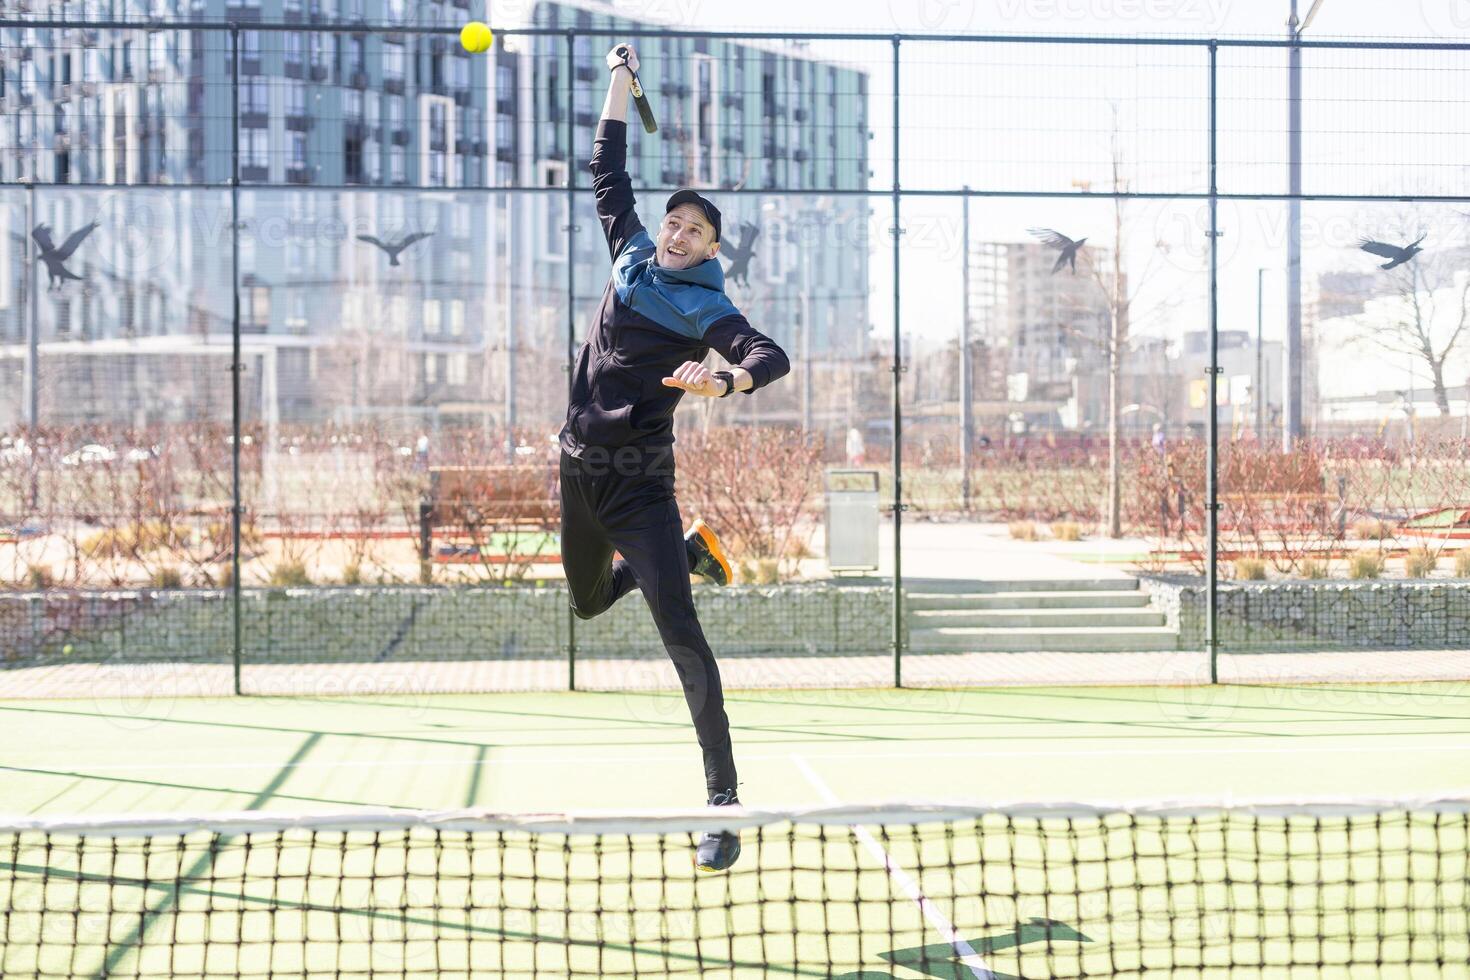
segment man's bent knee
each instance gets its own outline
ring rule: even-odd
[[[577,618],[584,621],[592,619],[604,612],[612,605],[605,597],[598,597],[579,601],[575,595],[569,595],[569,606]]]

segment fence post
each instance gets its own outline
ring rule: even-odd
[[[566,42],[566,217],[567,323],[566,346],[566,372],[569,401],[574,375],[576,344],[575,299],[575,236],[578,229],[574,219],[576,182],[575,121],[575,30],[568,29],[565,36]],[[567,626],[568,690],[576,690],[576,619],[569,600],[565,611]]]
[[[893,122],[892,127],[892,221],[893,293],[893,401],[892,414],[893,436],[892,461],[893,495],[893,633],[892,637],[894,680],[894,687],[902,687],[902,655],[904,643],[904,620],[901,560],[901,515],[904,508],[902,485],[902,431],[901,380],[904,369],[902,354],[900,313],[901,199],[900,182],[900,36],[895,34],[892,39]]]
[[[34,239],[31,231],[38,223],[34,182],[26,185],[25,251],[25,272],[21,279],[20,297],[23,303],[27,335],[27,347],[25,375],[25,392],[27,433],[31,455],[30,476],[28,491],[29,505],[33,510],[39,508],[39,469],[36,463],[39,443],[39,420],[40,414],[39,391],[40,378],[38,301],[35,294],[38,274]]]
[[[240,33],[238,25],[231,24],[229,35],[231,47],[231,136],[232,142],[230,187],[231,215],[232,324],[231,385],[232,425],[231,459],[232,467],[232,495],[231,518],[232,550],[231,581],[233,616],[233,689],[237,696],[242,694],[241,673],[243,639],[242,630],[242,592],[241,545],[243,510],[241,490],[241,376],[244,368],[241,345],[239,243],[240,221],[239,194],[239,125]]]
[[[1218,683],[1218,563],[1219,553],[1218,526],[1220,507],[1218,496],[1218,389],[1220,380],[1218,306],[1218,239],[1221,234],[1218,225],[1217,146],[1217,42],[1212,39],[1209,45],[1209,138],[1208,153],[1209,175],[1209,258],[1210,262],[1208,404],[1207,491],[1208,559],[1206,645],[1209,658],[1211,683]]]

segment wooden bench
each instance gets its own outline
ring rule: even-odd
[[[458,542],[473,541],[487,532],[548,532],[557,528],[559,521],[559,482],[556,468],[543,464],[519,465],[447,466],[431,467],[429,494],[420,504],[420,559],[426,561],[434,559],[434,541],[436,536]]]

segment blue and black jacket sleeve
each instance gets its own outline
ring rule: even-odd
[[[753,328],[742,314],[736,313],[724,317],[709,327],[704,336],[704,342],[729,362],[749,372],[752,378],[752,387],[744,393],[749,394],[779,379],[789,373],[790,365],[786,354],[782,348],[768,337]]]
[[[611,257],[616,259],[635,235],[645,229],[636,212],[631,179],[626,169],[627,124],[621,121],[604,119],[598,123],[590,165],[598,216],[608,243]]]

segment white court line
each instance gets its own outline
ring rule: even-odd
[[[850,829],[872,856],[881,862],[891,877],[911,900],[916,903],[928,921],[948,942],[976,980],[995,980],[995,976],[967,940],[960,936],[951,922],[922,892],[911,876],[897,864],[866,828],[854,824]],[[827,804],[840,804],[840,800],[802,756],[791,753],[790,758]]]
[[[1416,745],[1334,745],[1226,748],[1170,748],[1088,749],[986,750],[922,753],[925,758],[966,759],[1036,757],[1094,757],[1198,755],[1309,755],[1324,752],[1470,752],[1470,743]],[[92,772],[145,770],[339,769],[400,767],[537,765],[567,763],[587,765],[588,755],[529,755],[524,757],[472,760],[440,759],[426,760],[304,761],[284,765],[278,760],[219,763],[150,762],[89,765],[76,763],[74,753],[67,756],[67,770]],[[898,752],[807,753],[807,760],[848,761],[856,759],[914,759],[915,749]],[[686,763],[690,753],[674,754],[620,755],[614,759],[599,760],[599,765],[619,765],[653,763]],[[59,764],[55,760],[10,761],[0,769],[53,767]],[[789,754],[740,753],[743,761],[789,761]],[[1347,734],[1330,738],[1357,739],[1383,736]],[[499,751],[514,750],[515,746],[501,746]]]

